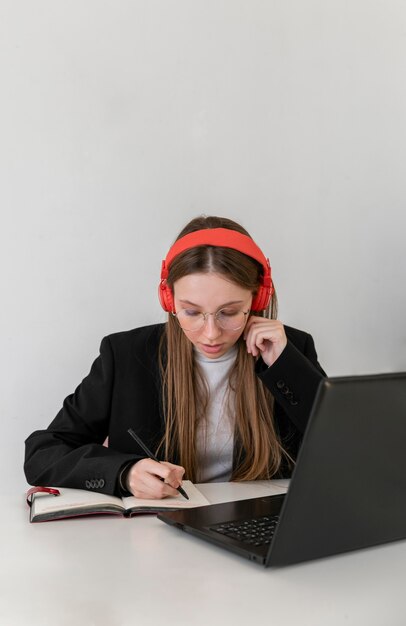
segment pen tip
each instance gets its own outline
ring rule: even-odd
[[[182,494],[185,499],[189,500],[189,497],[183,488],[180,487],[179,490],[181,494]]]

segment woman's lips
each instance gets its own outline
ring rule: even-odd
[[[201,344],[204,351],[208,353],[213,354],[220,352],[223,346],[223,344],[217,344],[213,345],[207,344]]]

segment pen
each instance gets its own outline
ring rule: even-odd
[[[138,436],[134,431],[132,428],[129,428],[127,432],[129,433],[138,444],[144,451],[147,455],[150,458],[155,461],[159,463],[161,462],[148,448]],[[189,500],[189,498],[187,494],[183,488],[179,486],[177,490],[185,499]]]

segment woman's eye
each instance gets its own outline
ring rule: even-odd
[[[239,311],[238,310],[226,309],[221,309],[218,314],[221,316],[228,317],[232,317],[238,315]]]
[[[200,312],[199,312],[195,310],[184,309],[183,312],[184,315],[190,317],[196,317],[200,315]]]

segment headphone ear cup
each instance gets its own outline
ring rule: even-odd
[[[260,311],[264,310],[269,306],[272,294],[274,290],[272,280],[270,286],[268,286],[261,284],[251,306],[251,310],[256,311]]]
[[[158,290],[158,296],[162,307],[166,312],[170,312],[174,311],[174,302],[172,292],[165,279],[162,279],[159,285]]]
[[[270,299],[270,293],[269,289],[261,285],[258,290],[257,294],[253,300],[251,307],[251,310],[256,311],[260,311],[266,309],[269,303]]]

